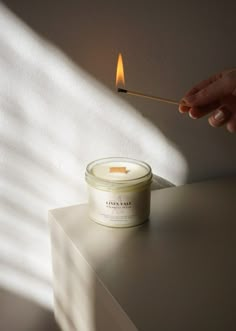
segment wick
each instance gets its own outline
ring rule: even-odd
[[[129,171],[125,168],[127,167],[110,167],[110,173],[126,173]]]
[[[122,88],[118,88],[117,91],[120,92],[127,93],[127,90]]]

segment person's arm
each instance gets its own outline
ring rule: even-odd
[[[210,116],[208,120],[210,125],[214,127],[226,126],[229,132],[236,132],[236,69],[224,71],[201,82],[192,88],[183,98],[179,106],[179,110],[182,114],[188,112],[191,118],[197,119],[210,113]]]

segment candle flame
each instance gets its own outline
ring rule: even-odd
[[[125,82],[124,71],[123,62],[121,53],[119,53],[118,58],[117,64],[116,79],[116,85],[117,87],[122,85],[123,87],[125,86]]]

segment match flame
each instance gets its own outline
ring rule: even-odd
[[[124,87],[125,85],[125,80],[124,73],[123,62],[121,53],[119,53],[117,64],[116,79],[116,85],[118,88],[118,85]]]

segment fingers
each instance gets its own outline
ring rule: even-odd
[[[226,96],[235,92],[236,90],[236,70],[223,74],[219,74],[219,75],[202,82],[189,91],[187,95],[182,99],[181,104],[193,107],[201,107],[214,102]],[[181,110],[184,111],[182,107]]]
[[[199,83],[192,88],[187,92],[185,96],[187,97],[188,96],[195,94],[202,89],[205,88],[212,83],[222,77],[223,73],[222,72],[220,73],[215,75],[211,77],[206,80],[204,80]]]
[[[184,103],[182,102],[184,101],[181,101],[182,103],[179,104],[179,112],[181,113],[185,113],[189,111],[191,107],[188,106]]]
[[[230,132],[236,132],[236,69],[232,69],[213,76],[208,79],[201,82],[195,86],[189,91],[186,94],[179,104],[179,111],[182,113],[189,113],[190,118],[196,119],[200,118],[207,114],[212,113],[208,120],[210,125],[214,127],[219,127],[225,125]]]
[[[208,106],[203,107],[191,107],[189,110],[189,116],[193,119],[198,119],[217,109],[219,106],[220,108],[220,103],[218,102],[207,105]]]
[[[206,80],[204,80],[199,83],[189,90],[186,94],[184,98],[180,101],[179,110],[181,113],[185,113],[189,111],[191,107],[192,106],[196,106],[193,104],[189,104],[188,97],[195,95],[197,93],[204,88],[205,88],[214,82],[222,77],[223,73],[220,73],[213,76]]]
[[[227,105],[224,105],[215,110],[211,116],[208,120],[209,124],[214,127],[219,127],[227,123],[230,119],[232,115],[232,113],[228,107]]]
[[[213,103],[203,107],[190,107],[186,105],[180,104],[179,107],[179,111],[182,113],[186,113],[188,112],[190,117],[194,119],[200,118],[209,113],[213,111],[219,107],[220,105],[220,103],[218,102],[214,102],[216,103]]]
[[[222,76],[219,74],[201,82],[194,87],[186,93],[185,97],[180,101],[179,110],[182,113],[188,112],[189,111],[191,106],[197,106],[193,103],[191,103],[191,98],[194,98],[195,95],[204,88],[205,88],[215,81],[217,79]],[[190,101],[189,103],[189,99],[190,97]]]
[[[232,110],[232,104],[228,104],[220,105],[220,103],[214,103],[204,107],[190,107],[192,108],[187,107],[189,115],[192,119],[198,119],[206,115],[207,114],[211,113],[211,115],[208,120],[209,124],[213,127],[220,127],[226,124],[227,130],[230,132],[236,132],[236,112],[234,112],[234,106]]]
[[[233,113],[230,119],[227,124],[227,126],[226,126],[228,131],[232,133],[235,133],[236,131],[236,113]]]
[[[220,78],[220,79],[212,83],[199,91],[193,95],[187,96],[184,99],[187,105],[193,106],[196,107],[200,107],[216,101],[217,100],[218,100],[232,91],[226,91],[223,78]]]

